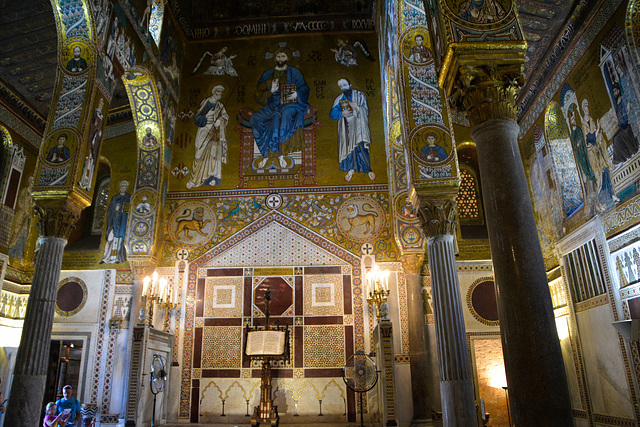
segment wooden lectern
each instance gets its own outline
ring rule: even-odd
[[[285,326],[276,326],[272,328],[269,324],[271,291],[267,288],[265,295],[265,324],[264,328],[246,326],[244,355],[252,360],[262,360],[261,389],[259,405],[255,407],[251,422],[251,427],[256,427],[263,423],[268,423],[274,427],[279,426],[279,418],[277,407],[273,405],[272,390],[272,376],[270,360],[289,360],[289,328]]]

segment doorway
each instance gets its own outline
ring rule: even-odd
[[[83,344],[83,340],[52,340],[50,345],[49,358],[43,403],[43,412],[47,402],[54,402],[63,397],[62,390],[65,385],[70,385],[73,387],[74,397],[78,397],[80,378],[80,373],[82,358]]]

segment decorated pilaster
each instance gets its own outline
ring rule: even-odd
[[[38,201],[36,211],[40,235],[34,273],[17,356],[11,390],[11,401],[7,408],[5,421],[6,425],[26,427],[39,424],[48,364],[49,347],[55,309],[57,288],[62,262],[63,252],[69,235],[81,213],[81,204],[72,199],[58,201]]]
[[[378,341],[377,350],[379,352],[378,365],[381,371],[379,381],[381,382],[380,389],[383,395],[382,406],[383,426],[397,426],[396,401],[395,372],[394,352],[393,343],[393,328],[391,320],[385,316],[380,319],[376,328],[377,340]]]
[[[402,261],[407,290],[407,306],[409,325],[409,353],[412,378],[411,383],[413,403],[413,415],[412,426],[418,426],[431,425],[432,412],[435,408],[432,403],[434,395],[433,384],[433,375],[430,361],[432,357],[427,350],[430,346],[427,338],[423,298],[422,279],[421,273],[424,261],[424,254],[408,254],[402,256]]]
[[[415,202],[424,233],[427,237],[428,264],[431,272],[433,304],[440,378],[440,393],[442,401],[443,422],[445,426],[477,426],[472,375],[469,360],[461,298],[457,273],[455,255],[456,205],[453,195],[455,191],[438,193],[432,193],[417,197]]]
[[[439,84],[446,89],[452,107],[466,115],[472,127],[472,136],[476,142],[498,301],[500,324],[513,425],[572,426],[573,421],[569,391],[554,319],[551,299],[525,174],[517,142],[518,128],[516,121],[516,93],[523,83],[522,68],[526,52],[526,44],[517,18],[515,2],[509,0],[491,1],[491,7],[477,8],[472,1],[467,9],[455,7],[453,0],[439,1],[439,28],[432,28],[445,38],[437,57],[440,61]]]

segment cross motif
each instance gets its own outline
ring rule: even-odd
[[[274,193],[267,195],[265,202],[268,207],[272,209],[278,209],[282,204],[282,197],[278,194]]]
[[[179,250],[178,251],[176,255],[177,255],[177,259],[181,260],[185,260],[188,258],[189,252],[185,249],[183,248]]]
[[[365,255],[371,255],[373,251],[373,247],[369,242],[365,243],[361,246],[361,252]]]

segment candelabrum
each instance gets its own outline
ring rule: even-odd
[[[169,310],[175,309],[177,297],[175,288],[170,292],[168,288],[166,279],[162,278],[158,279],[158,275],[155,271],[150,279],[148,276],[143,279],[143,288],[141,300],[142,306],[139,319],[142,323],[146,322],[149,327],[153,327],[154,308],[157,303],[160,309],[165,309],[164,326],[165,332],[168,332]]]
[[[380,271],[377,265],[366,275],[367,291],[367,302],[372,306],[375,302],[376,310],[376,315],[378,319],[387,317],[388,313],[388,307],[387,302],[390,291],[388,285],[388,279],[389,271]]]

